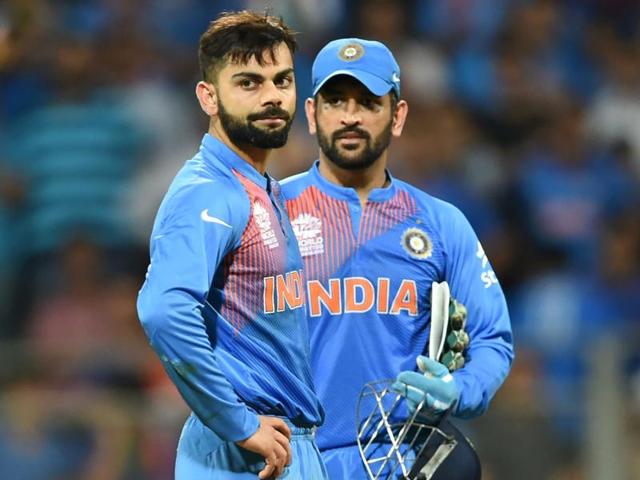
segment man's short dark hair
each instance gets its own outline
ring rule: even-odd
[[[237,12],[225,12],[212,22],[200,38],[198,55],[201,72],[205,81],[215,81],[217,74],[228,62],[246,64],[253,58],[262,66],[266,63],[268,54],[271,62],[275,62],[275,51],[278,45],[284,42],[293,55],[297,47],[294,31],[284,23],[283,19],[266,14],[260,14],[245,10]]]

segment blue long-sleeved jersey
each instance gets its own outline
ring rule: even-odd
[[[205,134],[199,153],[185,165],[175,178],[159,209],[151,237],[151,263],[138,299],[139,316],[149,340],[184,399],[203,423],[229,442],[249,438],[258,428],[257,414],[285,416],[298,426],[313,426],[322,423],[323,412],[313,388],[309,364],[308,330],[305,320],[302,262],[295,238],[279,195],[279,186],[271,178],[262,175],[217,139]]]
[[[430,322],[430,292],[432,281],[448,281],[454,297],[466,305],[468,310],[467,330],[471,338],[465,367],[455,372],[454,377],[461,394],[455,414],[460,417],[473,417],[483,412],[508,373],[513,357],[511,327],[504,295],[478,239],[462,213],[456,208],[390,176],[390,186],[371,191],[364,210],[355,189],[334,185],[321,176],[316,163],[309,171],[282,181],[282,191],[305,265],[313,373],[317,391],[326,411],[325,425],[318,432],[318,444],[322,450],[356,444],[355,407],[361,389],[367,382],[394,377],[402,370],[415,369],[416,356],[427,353]]]

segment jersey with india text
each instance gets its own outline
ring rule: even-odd
[[[199,420],[227,442],[248,439],[258,428],[258,414],[284,416],[300,427],[320,425],[323,412],[313,388],[309,363],[308,328],[305,319],[302,260],[275,181],[261,174],[219,140],[205,134],[199,153],[186,163],[173,182],[159,209],[151,237],[151,261],[146,279],[138,299],[138,312],[148,337],[169,375]]]
[[[355,190],[330,183],[319,173],[317,161],[311,170],[282,181],[282,191],[304,263],[308,318],[311,340],[312,369],[316,388],[326,412],[325,425],[318,431],[318,444],[322,450],[356,444],[355,409],[361,389],[368,382],[396,377],[401,370],[414,369],[416,356],[427,353],[430,322],[430,289],[433,281],[449,283],[452,295],[468,307],[467,330],[471,338],[466,365],[453,374],[461,393],[454,415],[460,417],[473,417],[483,412],[508,373],[513,356],[511,327],[503,292],[477,237],[462,213],[456,208],[388,175],[388,187],[372,190],[364,209]]]

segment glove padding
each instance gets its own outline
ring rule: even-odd
[[[465,363],[464,352],[468,346],[470,339],[468,334],[465,330],[467,315],[467,311],[465,305],[451,297],[449,305],[449,321],[447,335],[442,353],[439,360],[451,372],[459,369],[463,367]]]
[[[467,317],[467,310],[464,304],[452,297],[448,283],[444,282],[432,282],[430,304],[431,302],[431,324],[428,349],[429,357],[442,363],[452,372],[464,366],[465,362],[464,354],[470,342],[469,336],[465,330]]]
[[[400,373],[391,387],[394,391],[406,398],[411,413],[415,412],[420,403],[424,401],[420,414],[434,421],[449,409],[454,406],[459,397],[459,391],[452,375],[443,364],[424,356],[417,356],[416,363],[421,373],[413,371],[404,371]]]

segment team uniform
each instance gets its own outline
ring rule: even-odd
[[[376,380],[394,378],[401,371],[415,369],[416,356],[427,353],[430,322],[430,289],[433,281],[450,283],[451,295],[468,307],[467,331],[471,338],[464,367],[453,374],[461,395],[453,414],[464,419],[482,414],[508,373],[513,356],[511,328],[503,292],[472,228],[458,209],[388,175],[389,186],[371,191],[364,210],[355,189],[335,185],[320,175],[317,162],[310,170],[282,182],[282,191],[305,265],[308,318],[311,340],[312,367],[316,388],[326,412],[326,421],[318,433],[318,442],[331,479],[367,479],[356,444],[355,409],[361,390],[366,383]]]
[[[292,428],[292,463],[281,478],[324,479],[326,474],[314,441],[314,429],[322,423],[324,413],[313,388],[309,364],[308,331],[305,318],[302,260],[275,181],[261,174],[219,140],[205,134],[199,153],[185,164],[174,180],[160,207],[153,229],[151,243],[151,264],[138,300],[139,316],[151,343],[172,380],[193,412],[185,425],[179,442],[176,469],[176,479],[222,478],[227,479],[254,478],[264,466],[263,458],[237,446],[234,442],[248,438],[259,428],[258,414],[282,417]]]

